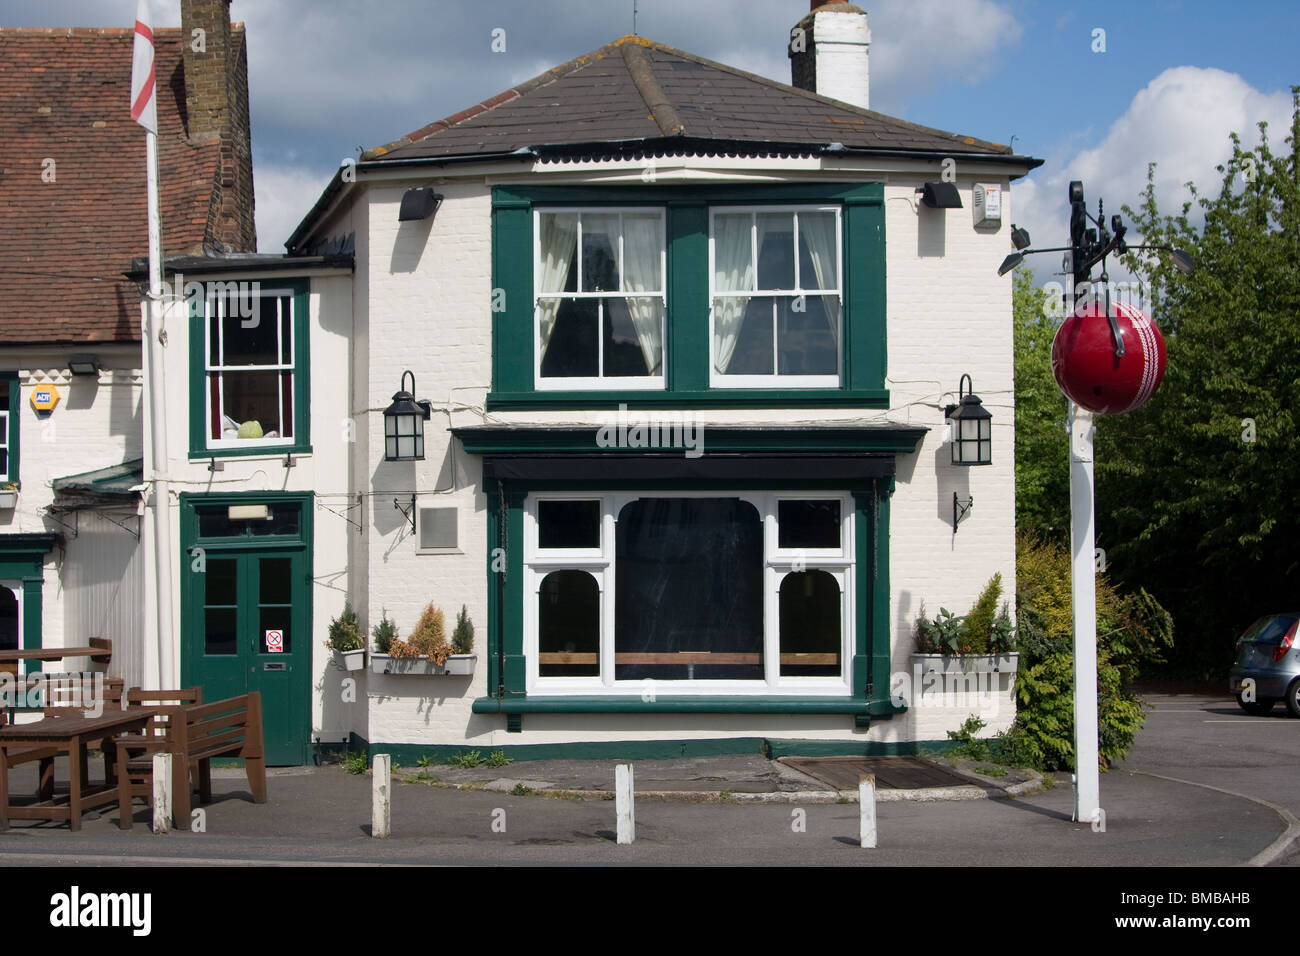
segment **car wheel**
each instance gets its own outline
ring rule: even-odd
[[[1266,715],[1272,710],[1276,702],[1274,698],[1260,698],[1248,701],[1244,699],[1243,694],[1239,692],[1236,696],[1237,703],[1247,713],[1258,716]],[[1288,707],[1292,708],[1297,689],[1300,690],[1300,681],[1296,681],[1288,693]],[[1292,710],[1293,714],[1300,716],[1296,711]]]
[[[1287,708],[1292,717],[1300,718],[1300,677],[1292,682],[1287,691],[1286,702]]]

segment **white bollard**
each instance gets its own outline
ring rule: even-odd
[[[875,792],[875,777],[873,773],[860,778],[859,790],[860,810],[860,844],[862,848],[875,848],[877,843],[876,805]]]
[[[153,755],[152,831],[159,834],[167,834],[171,828],[173,810],[171,801],[172,789],[172,754],[164,752]],[[130,813],[129,805],[123,812]]]
[[[617,844],[631,844],[635,838],[634,799],[634,785],[633,766],[629,764],[616,765]]]
[[[372,771],[372,838],[387,838],[391,831],[391,754],[378,754],[373,758]]]

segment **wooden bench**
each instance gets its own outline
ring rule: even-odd
[[[211,801],[210,759],[227,757],[243,759],[254,803],[266,802],[266,776],[260,692],[251,692],[243,696],[205,704],[187,705],[170,716],[165,737],[134,736],[117,739],[119,822],[120,829],[130,829],[133,823],[132,800],[134,796],[152,797],[153,754],[169,751],[173,756],[172,808],[176,828],[189,828],[191,810],[192,776],[196,778],[201,803]]]
[[[44,717],[51,717],[63,714],[79,714],[98,705],[105,710],[121,708],[125,682],[120,678],[104,678],[101,685],[94,679],[101,675],[86,673],[42,673],[41,678],[45,692]],[[58,747],[39,745],[21,749],[9,749],[5,756],[8,768],[35,761],[41,762],[37,792],[38,799],[50,799],[52,795],[54,758],[61,752]],[[115,770],[111,744],[103,745],[106,781],[112,784]],[[84,749],[81,754],[81,780],[87,779],[87,762]],[[23,683],[37,675],[29,673],[19,680]]]

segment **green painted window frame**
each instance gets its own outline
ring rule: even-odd
[[[488,628],[487,669],[489,696],[475,700],[472,711],[479,714],[570,713],[759,713],[803,714],[834,713],[853,715],[858,726],[868,726],[872,717],[887,718],[906,709],[891,702],[889,695],[891,648],[889,549],[889,506],[895,483],[892,477],[859,482],[847,488],[839,481],[783,481],[727,482],[729,489],[777,492],[836,491],[849,494],[853,501],[856,562],[851,586],[855,588],[855,614],[850,696],[804,697],[790,695],[682,696],[660,695],[650,704],[637,695],[529,696],[526,692],[528,664],[524,651],[523,605],[525,500],[528,494],[546,492],[580,493],[585,492],[689,490],[707,493],[709,486],[688,478],[650,482],[586,481],[502,481],[488,490],[487,529]]]
[[[0,373],[0,387],[7,390],[8,406],[6,444],[8,452],[7,472],[1,484],[12,482],[21,485],[20,472],[20,448],[21,386],[17,371]]]
[[[42,624],[43,618],[43,590],[45,557],[57,543],[57,536],[49,533],[0,535],[0,579],[18,581],[22,584],[22,649],[33,650],[43,648]],[[44,669],[41,660],[25,661],[25,673],[35,673]]]
[[[623,402],[645,407],[840,407],[889,408],[889,394],[886,388],[886,315],[885,232],[882,182],[789,184],[768,186],[602,187],[494,187],[492,192],[493,356],[492,389],[487,398],[487,410],[532,409],[614,408]],[[668,318],[665,331],[667,359],[664,390],[535,390],[533,348],[519,349],[518,342],[535,342],[533,210],[548,206],[637,206],[658,206],[666,209]],[[778,385],[756,388],[709,387],[710,344],[708,338],[709,287],[709,209],[727,205],[743,206],[815,203],[842,206],[843,356],[842,385],[837,388],[799,388]]]
[[[294,370],[294,438],[292,444],[272,446],[262,445],[248,449],[207,447],[206,412],[207,378],[206,354],[208,283],[204,284],[204,296],[190,298],[189,329],[189,459],[194,460],[239,457],[275,457],[310,454],[312,450],[310,440],[310,280],[304,278],[264,280],[269,288],[289,288],[293,291],[295,365]],[[236,279],[211,280],[231,283]]]

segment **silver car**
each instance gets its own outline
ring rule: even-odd
[[[1237,642],[1235,660],[1229,675],[1229,686],[1243,710],[1258,715],[1269,713],[1278,700],[1284,700],[1291,715],[1300,718],[1300,647],[1294,644],[1300,619],[1300,611],[1267,615],[1258,619],[1242,635]]]

